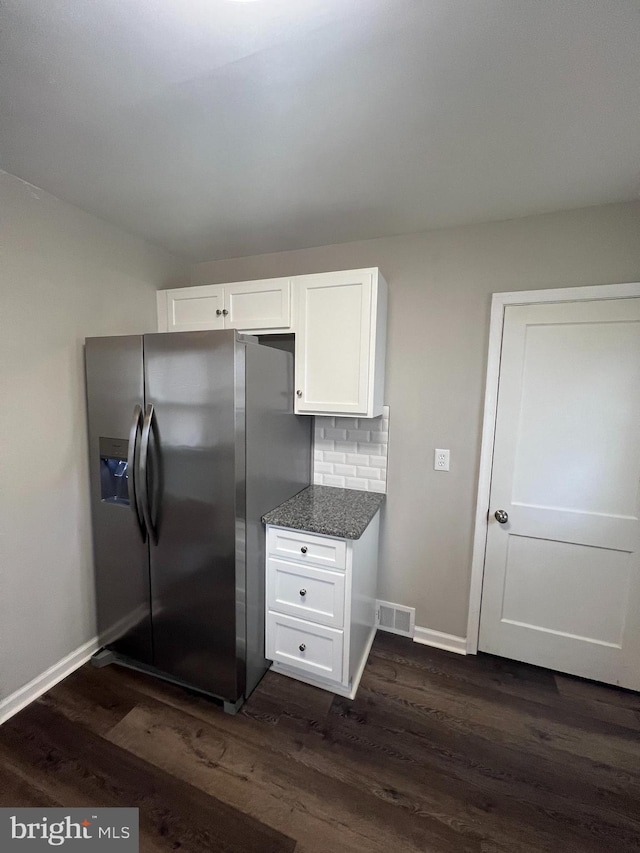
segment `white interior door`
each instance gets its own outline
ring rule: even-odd
[[[640,454],[640,298],[618,299],[506,306],[505,312],[480,624],[480,650],[636,690],[640,689],[640,527],[639,518]],[[500,524],[493,514],[500,509],[507,513],[509,521]]]

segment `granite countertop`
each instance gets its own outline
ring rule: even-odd
[[[311,485],[262,517],[262,521],[266,524],[353,540],[360,538],[384,500],[385,495],[371,492],[318,485]]]

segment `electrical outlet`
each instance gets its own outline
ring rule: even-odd
[[[434,456],[434,470],[441,471],[449,471],[450,465],[450,449],[435,449]]]

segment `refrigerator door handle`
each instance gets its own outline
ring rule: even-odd
[[[149,497],[149,488],[148,484],[149,468],[149,443],[150,435],[154,422],[154,409],[153,404],[148,404],[146,408],[143,425],[139,463],[141,502],[145,524],[150,538],[156,545],[158,541],[158,535],[157,528],[152,518],[152,512]],[[156,481],[159,473],[157,470],[154,472]],[[157,446],[157,433],[154,437]]]
[[[127,456],[127,468],[129,499],[130,506],[136,520],[136,524],[139,529],[142,541],[146,542],[146,532],[145,525],[140,513],[139,505],[139,499],[136,481],[136,454],[138,434],[142,431],[142,409],[140,405],[136,405],[134,408],[133,418],[130,429]]]

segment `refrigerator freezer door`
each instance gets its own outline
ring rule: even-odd
[[[91,502],[98,632],[100,643],[123,655],[148,664],[152,663],[152,646],[148,565],[148,550],[136,505],[131,503],[134,458],[129,446],[131,437],[139,439],[139,430],[132,427],[144,399],[142,336],[87,338],[85,351],[86,361]]]
[[[245,583],[244,558],[244,346],[237,343],[235,330],[144,335],[146,406],[153,406],[154,429],[150,437],[147,464],[147,491],[151,504],[148,509],[157,533],[157,544],[150,543],[150,556],[155,668],[174,678],[233,702],[244,693]]]
[[[293,354],[269,347],[248,343],[246,349],[246,536],[247,668],[246,696],[251,693],[271,663],[265,659],[265,530],[261,517],[310,484],[312,418],[293,415]]]

